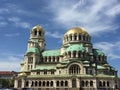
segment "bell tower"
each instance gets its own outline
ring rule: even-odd
[[[36,42],[38,45],[37,48],[39,48],[40,51],[43,51],[45,49],[45,39],[44,39],[44,33],[45,33],[43,29],[41,26],[37,25],[37,26],[35,26],[32,29],[30,33],[30,38],[29,41],[33,41],[33,42]],[[28,43],[28,48],[31,48],[31,46],[34,46],[34,45],[31,45],[31,43]],[[36,46],[36,45],[35,46]]]
[[[36,67],[36,65],[40,63],[42,60],[42,54],[41,56],[42,53],[45,49],[45,44],[44,31],[42,27],[38,25],[36,26],[35,26],[31,29],[30,33],[30,37],[28,41],[28,44],[26,53],[25,53],[23,62],[21,64],[21,71],[28,71]]]

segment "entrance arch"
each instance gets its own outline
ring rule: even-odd
[[[76,88],[76,79],[74,77],[72,80],[72,88]]]

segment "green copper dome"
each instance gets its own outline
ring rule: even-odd
[[[25,53],[31,53],[29,52],[34,53],[40,54],[39,53],[39,52],[38,48],[32,47],[34,48],[28,48],[27,52]]]
[[[66,52],[73,51],[79,51],[84,52],[85,50],[85,48],[81,45],[76,44],[74,45],[69,46],[66,50]]]
[[[97,49],[93,49],[93,53],[94,55],[103,56],[105,55],[101,50]]]

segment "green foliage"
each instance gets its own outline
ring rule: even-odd
[[[14,80],[12,79],[0,79],[0,88],[13,88],[14,86]]]

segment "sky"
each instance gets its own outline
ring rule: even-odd
[[[57,49],[61,47],[62,42],[62,38],[65,32],[71,28],[76,26],[80,27],[84,27],[89,34],[90,34],[92,38],[91,42],[93,43],[93,47],[101,50],[106,54],[108,63],[112,66],[116,68],[117,71],[118,69],[118,74],[120,77],[120,23],[120,0],[0,0],[0,70],[9,71],[7,70],[14,71],[19,71],[20,69],[20,62],[22,62],[25,53],[27,48],[27,44],[29,37],[30,31],[35,25],[39,25],[42,26],[45,31],[46,50],[47,49]]]

